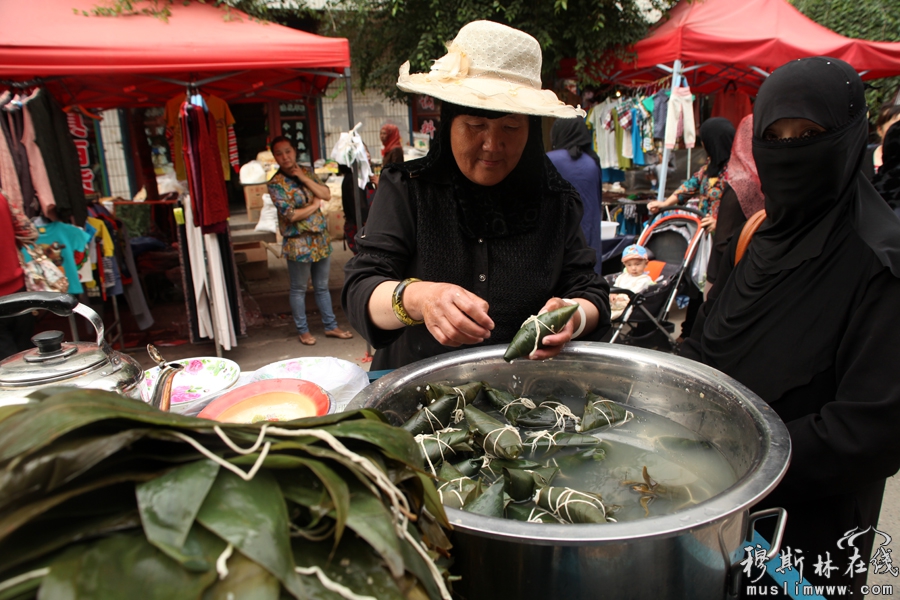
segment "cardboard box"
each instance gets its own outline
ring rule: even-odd
[[[251,208],[256,209],[260,209],[263,204],[262,196],[268,192],[267,185],[265,184],[259,184],[255,185],[248,185],[244,186],[245,201],[248,212],[249,212]]]
[[[245,255],[246,259],[245,263],[266,262],[268,260],[266,247],[262,243],[258,242],[244,242],[242,243],[235,243],[233,247],[235,254],[241,253]],[[240,265],[243,261],[238,261]]]

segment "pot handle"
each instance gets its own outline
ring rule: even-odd
[[[749,515],[747,534],[744,540],[749,542],[754,536],[756,522],[767,517],[777,516],[773,538],[765,556],[766,562],[776,557],[780,551],[785,529],[787,517],[787,512],[784,508],[776,507],[755,512]],[[740,594],[739,586],[741,578],[742,566],[740,559],[732,564],[729,570],[726,586],[729,598],[738,598]],[[723,553],[725,548],[721,527],[719,533],[719,540]]]
[[[0,318],[20,316],[36,309],[48,310],[59,316],[66,317],[72,315],[79,302],[75,296],[59,292],[20,292],[0,297]]]
[[[77,313],[92,323],[97,335],[97,344],[111,360],[114,365],[118,365],[120,361],[118,355],[114,353],[105,340],[105,326],[99,315],[88,306],[80,304],[75,296],[59,292],[20,292],[0,297],[0,318],[13,317],[22,315],[33,310],[48,310],[59,316],[68,317]]]

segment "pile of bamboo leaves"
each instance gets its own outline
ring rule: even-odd
[[[139,402],[104,392],[59,388],[44,392],[37,404],[0,408],[0,600],[40,597],[44,600],[77,598],[204,599],[336,598],[357,599],[449,598],[445,577],[448,542],[441,526],[449,526],[430,478],[419,469],[422,460],[412,434],[386,424],[378,413],[366,410],[279,423],[226,424],[161,412]]]

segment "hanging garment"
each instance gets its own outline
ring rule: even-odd
[[[617,112],[619,124],[623,131],[621,151],[622,156],[627,159],[632,160],[634,156],[632,128],[633,123],[631,109],[627,106],[623,104],[617,108]]]
[[[237,146],[232,127],[235,122],[227,103],[219,97],[205,94],[204,99],[210,114],[214,117],[218,152],[214,156],[219,156],[224,180],[230,181],[232,167],[238,167]],[[187,174],[183,150],[183,128],[180,118],[181,107],[186,102],[186,93],[182,93],[170,99],[166,104],[165,115],[167,134],[171,141],[172,158],[175,168],[176,175],[179,180],[187,180]],[[230,143],[233,138],[235,143]]]
[[[231,314],[231,306],[225,279],[226,274],[223,267],[222,254],[220,250],[219,240],[217,234],[204,234],[203,239],[207,253],[207,262],[209,269],[209,291],[211,299],[211,308],[213,323],[215,330],[216,340],[226,351],[237,345],[236,337]]]
[[[22,112],[24,126],[21,141],[26,151],[30,170],[31,180],[40,205],[40,212],[49,218],[53,218],[56,214],[56,205],[50,180],[40,149],[36,143],[33,123],[30,111],[26,107]]]
[[[614,130],[607,129],[604,124],[610,117],[610,112],[616,103],[612,100],[606,99],[593,107],[587,117],[587,124],[591,127],[594,139],[594,148],[600,159],[601,167],[605,169],[618,168],[618,162]]]
[[[716,94],[712,110],[711,117],[723,117],[727,119],[734,125],[735,129],[739,127],[741,120],[746,116],[752,114],[752,104],[750,98],[746,93],[738,91],[731,81],[721,93]]]
[[[27,216],[35,216],[40,213],[40,209],[31,179],[27,150],[21,141],[23,134],[24,126],[21,102],[15,99],[4,107],[6,121],[9,133],[9,148],[12,154],[18,176],[20,188],[22,193],[23,207]]]
[[[38,233],[37,244],[43,246],[47,256],[54,258],[58,254],[61,264],[69,283],[68,294],[79,294],[84,291],[79,279],[79,270],[87,258],[86,252],[91,236],[81,228],[61,222],[52,222],[38,227]],[[25,262],[30,262],[27,258]]]
[[[652,111],[653,123],[653,138],[662,140],[665,138],[668,109],[668,102],[669,98],[665,90],[659,90],[653,97],[653,107]]]
[[[184,104],[182,111],[182,129],[185,133],[184,140],[185,155],[188,161],[189,183],[193,200],[192,206],[196,209],[194,216],[194,222],[205,228],[225,223],[230,215],[227,192],[220,162],[217,158],[219,154],[216,137],[213,133],[215,129],[215,117],[211,112],[207,113],[202,108],[189,104]]]
[[[694,148],[696,137],[694,117],[694,109],[691,90],[687,87],[674,88],[669,99],[669,104],[666,121],[665,134],[665,146],[670,149],[674,148],[677,137],[677,127],[683,120],[683,135],[686,148]]]
[[[0,189],[3,189],[6,198],[9,203],[20,210],[23,210],[22,193],[19,184],[18,175],[10,146],[10,139],[9,130],[4,119],[0,119]],[[8,103],[12,96],[8,91],[0,95],[0,108]]]
[[[35,134],[35,141],[39,148],[48,174],[59,221],[67,221],[72,217],[77,225],[83,224],[88,214],[81,176],[81,171],[75,145],[68,127],[67,117],[53,97],[43,89],[37,89],[25,105],[25,109],[30,111]]]
[[[212,339],[214,333],[212,319],[210,311],[210,297],[202,230],[193,223],[193,211],[189,209],[194,199],[189,195],[183,200],[187,208],[184,212],[186,244],[188,249],[191,279],[193,291],[193,303],[197,319],[198,335],[202,338]]]
[[[0,193],[0,296],[5,296],[20,291],[25,285],[23,270],[19,262],[15,231],[13,212],[5,197]]]
[[[632,139],[633,159],[635,166],[643,166],[645,163],[642,132],[643,122],[643,116],[640,110],[632,107],[631,112],[632,119],[631,129]]]
[[[611,113],[612,121],[614,128],[614,134],[616,146],[616,162],[614,166],[620,169],[628,169],[631,165],[631,159],[624,156],[623,150],[625,134],[618,116],[618,109],[614,108]],[[629,133],[627,143],[630,148],[631,138]]]

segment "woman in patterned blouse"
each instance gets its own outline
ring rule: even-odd
[[[702,221],[703,226],[711,235],[714,230],[720,200],[727,186],[724,177],[727,167],[735,134],[735,127],[726,119],[718,117],[705,121],[700,129],[701,142],[709,157],[708,162],[663,202],[656,201],[648,203],[648,210],[653,215],[663,209],[677,204],[684,205],[690,198],[696,198],[699,202],[699,210],[705,215]]]
[[[338,328],[328,287],[331,247],[326,220],[321,211],[322,203],[330,199],[330,190],[311,172],[296,163],[297,153],[291,141],[282,135],[272,141],[272,152],[280,168],[268,183],[268,191],[278,211],[280,231],[283,237],[283,255],[287,258],[290,281],[289,299],[300,342],[306,345],[316,344],[316,338],[309,332],[305,308],[307,282],[312,278],[316,301],[322,316],[326,336],[347,339],[352,337],[351,333]]]

